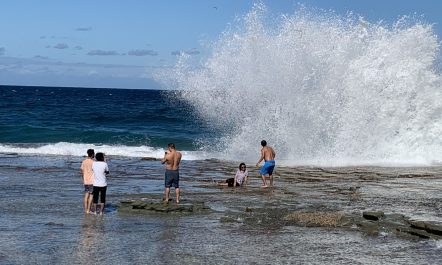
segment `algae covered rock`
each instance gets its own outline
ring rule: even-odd
[[[133,200],[129,201],[121,201],[119,206],[119,210],[123,212],[156,213],[184,213],[191,214],[209,212],[211,209],[202,202],[184,203],[180,204],[149,201]]]
[[[363,212],[363,217],[368,220],[378,221],[379,220],[383,217],[384,217],[384,212],[380,211],[367,211]]]

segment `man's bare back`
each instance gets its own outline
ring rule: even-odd
[[[276,155],[274,150],[272,147],[268,146],[266,141],[262,139],[261,144],[262,148],[261,149],[261,156],[257,164],[255,165],[258,166],[262,160],[266,161],[265,162],[265,163],[260,170],[260,171],[262,178],[263,183],[262,187],[264,188],[267,187],[266,177],[264,176],[269,175],[270,181],[270,187],[273,187],[273,171],[275,166],[275,162],[274,160]]]
[[[175,146],[172,142],[168,146],[168,152],[165,152],[165,156],[161,161],[162,164],[166,164],[165,177],[165,197],[164,201],[168,204],[169,198],[170,188],[171,186],[175,187],[176,199],[176,203],[180,202],[179,176],[179,167],[182,156],[181,152],[176,151]]]
[[[266,146],[261,149],[262,156],[264,159],[264,161],[267,161],[274,160],[276,154],[275,153],[272,147]]]
[[[166,163],[166,169],[169,170],[177,170],[179,169],[179,165],[182,157],[182,154],[174,149],[168,150],[170,151],[166,153],[165,156],[161,162],[164,163]]]

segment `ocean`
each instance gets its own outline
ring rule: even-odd
[[[265,139],[278,150],[279,163],[288,166],[304,165],[337,166],[371,165],[390,166],[429,166],[441,164],[441,140],[438,133],[441,129],[439,100],[431,105],[422,105],[422,112],[414,111],[407,122],[401,122],[402,116],[394,116],[384,120],[376,113],[366,118],[373,123],[363,124],[366,130],[356,129],[360,136],[343,134],[333,125],[334,129],[319,128],[323,121],[316,121],[321,116],[316,116],[300,129],[297,125],[299,116],[287,114],[297,105],[286,104],[268,112],[244,109],[252,106],[240,104],[238,110],[230,100],[240,97],[231,91],[192,91],[89,88],[0,86],[0,152],[41,155],[69,155],[82,156],[90,147],[112,156],[161,158],[168,143],[175,143],[177,148],[184,152],[186,160],[218,159],[253,163],[259,157],[260,140]],[[261,117],[257,121],[241,115],[246,112]],[[324,115],[340,116],[347,110],[335,109],[340,113],[329,113]],[[415,102],[409,101],[409,108],[413,108]],[[271,124],[267,125],[267,120],[272,120]],[[305,126],[310,126],[307,133]],[[251,95],[249,100],[255,100]],[[298,139],[305,136],[305,140]]]
[[[216,40],[207,58],[196,67],[184,55],[174,67],[155,73],[156,80],[164,85],[164,90],[92,88],[50,87],[0,86],[0,264],[9,264],[368,264],[440,264],[442,243],[440,239],[419,237],[403,227],[393,230],[378,225],[374,233],[367,233],[359,226],[308,225],[287,221],[289,214],[335,214],[361,217],[364,211],[380,211],[388,215],[440,225],[442,221],[440,192],[442,188],[442,76],[440,72],[440,41],[429,24],[404,18],[393,25],[364,22],[352,15],[340,17],[332,13],[303,10],[277,18],[269,17],[262,5],[258,5]],[[211,211],[195,214],[160,213],[123,211],[121,205],[126,201],[161,202],[164,190],[164,166],[158,161],[171,141],[183,154],[180,170],[181,205],[204,203]],[[110,170],[105,214],[101,216],[84,214],[82,209],[83,191],[80,166],[89,147],[106,154]],[[275,188],[262,189],[257,163],[263,138],[276,150]],[[225,188],[216,184],[234,175],[241,161],[247,164],[250,176],[247,187]],[[372,221],[365,220],[365,227],[375,225]]]
[[[442,222],[439,193],[442,187],[440,166],[410,167],[349,166],[341,167],[289,166],[277,163],[274,189],[262,190],[258,169],[248,162],[250,178],[246,188],[221,188],[216,183],[233,176],[239,163],[233,159],[219,159],[228,153],[206,147],[225,137],[197,117],[195,108],[172,91],[43,87],[0,86],[0,112],[0,190],[2,194],[0,201],[0,264],[7,264],[174,264],[234,264],[238,263],[269,264],[268,255],[272,255],[272,264],[383,264],[387,259],[389,264],[434,264],[440,260],[441,241],[403,238],[390,231],[380,231],[375,235],[368,235],[354,227],[350,229],[291,225],[274,217],[275,213],[306,212],[360,214],[367,210],[379,210],[389,214],[401,214],[415,220]],[[212,211],[206,214],[142,213],[120,212],[120,202],[129,200],[162,201],[164,185],[164,168],[158,160],[169,142],[174,142],[183,153],[181,168],[181,204],[188,205],[203,201]],[[88,148],[106,153],[110,170],[106,208],[104,216],[83,214],[83,187],[79,168]],[[254,159],[259,159],[259,149],[255,148]],[[348,192],[356,187],[358,192]]]
[[[167,144],[173,142],[177,147],[190,153],[189,157],[193,157],[198,149],[198,142],[212,137],[213,133],[205,124],[194,118],[190,107],[176,97],[173,92],[154,90],[73,88],[63,87],[26,87],[0,86],[0,151],[4,153],[12,152],[48,155],[84,155],[85,149],[92,148],[114,155],[133,157],[157,157],[163,154]]]

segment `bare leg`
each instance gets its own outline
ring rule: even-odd
[[[89,213],[90,208],[88,208],[89,196],[89,192],[85,192],[84,198],[84,202],[83,205],[85,213]]]
[[[175,189],[176,199],[176,200],[177,205],[180,201],[180,189],[178,188]]]
[[[95,215],[97,211],[97,204],[96,203],[92,204],[94,205],[94,211],[93,211]]]
[[[104,203],[100,203],[100,215],[102,215],[104,210]]]
[[[168,202],[169,200],[170,189],[171,188],[167,187],[165,189],[165,197],[164,202]]]
[[[270,181],[270,187],[273,187],[273,175],[271,174],[269,175]]]
[[[262,187],[264,188],[267,187],[265,175],[262,175],[262,179],[263,183]]]
[[[91,193],[88,193],[87,206],[87,212],[88,214],[91,210],[92,203],[93,199],[93,197]]]

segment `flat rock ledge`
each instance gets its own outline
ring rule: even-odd
[[[442,239],[442,224],[434,222],[413,220],[401,214],[385,214],[379,210],[374,212],[363,212],[362,218],[357,216],[343,219],[342,226],[355,225],[361,230],[366,233],[375,235],[384,234],[395,234],[401,237],[412,239],[433,239],[437,240]]]
[[[346,214],[341,212],[324,212],[316,211],[312,212],[296,211],[289,211],[286,209],[274,209],[270,210],[245,208],[243,212],[228,212],[219,220],[223,223],[242,223],[246,225],[275,227],[276,226],[299,225],[311,227],[332,227],[355,230],[358,230],[368,235],[375,236],[386,236],[395,235],[402,238],[410,240],[423,239],[433,239],[438,240],[442,239],[442,224],[434,222],[413,220],[401,214],[386,214],[381,211],[366,211],[359,213]]]
[[[169,213],[190,214],[207,213],[212,210],[202,202],[184,203],[177,204],[171,201],[169,203],[163,202],[144,201],[138,200],[124,200],[126,201],[121,201],[118,207],[120,212],[131,213],[143,213],[147,214],[152,213]]]

